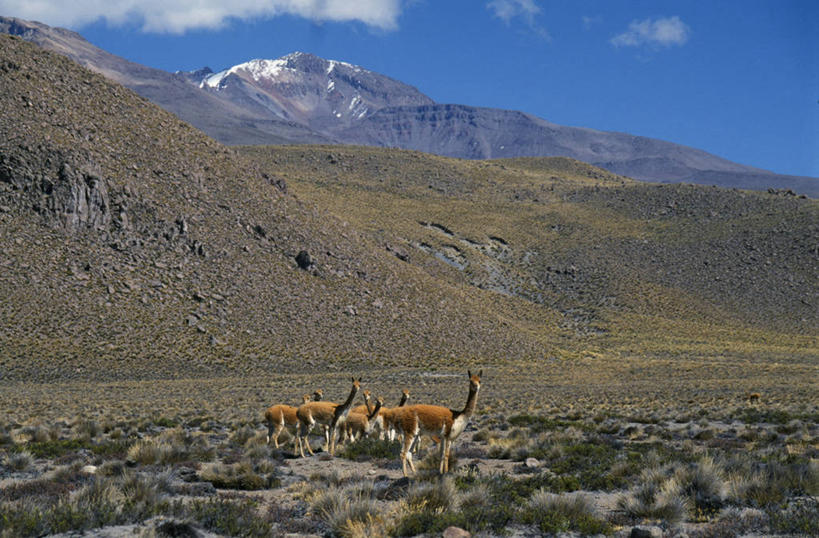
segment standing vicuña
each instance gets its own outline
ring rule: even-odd
[[[265,413],[265,420],[268,426],[267,441],[268,445],[272,437],[275,448],[279,448],[278,437],[286,427],[293,438],[294,444],[294,454],[297,446],[296,432],[299,422],[297,415],[297,407],[284,404],[270,406]],[[302,396],[303,404],[310,401],[310,395],[306,394]]]
[[[309,443],[308,434],[315,424],[321,424],[329,427],[330,433],[328,448],[329,454],[334,455],[336,431],[339,421],[346,416],[359,389],[361,379],[352,378],[352,389],[346,401],[342,404],[323,401],[305,403],[297,409],[297,416],[299,420],[298,441],[299,452],[304,458],[303,443],[305,443],[310,454],[314,454]]]
[[[396,427],[394,424],[395,415],[399,408],[404,407],[409,397],[409,390],[403,389],[401,398],[397,406],[393,408],[382,408],[375,420],[375,426],[379,432],[379,438],[383,440],[385,437],[390,441],[394,441]]]
[[[382,407],[383,400],[377,397],[375,407],[367,414],[359,413],[351,411],[346,418],[343,427],[345,434],[345,438],[354,443],[359,438],[369,434],[374,425],[373,419],[379,412]]]
[[[462,432],[475,409],[482,374],[482,370],[475,376],[468,371],[469,381],[469,392],[465,408],[461,411],[453,410],[439,406],[419,404],[404,407],[397,410],[395,416],[395,424],[399,432],[403,434],[404,438],[401,454],[403,475],[408,477],[407,464],[415,472],[410,449],[413,443],[418,441],[419,435],[440,436],[440,465],[439,470],[442,475],[449,470],[449,459],[452,443]]]

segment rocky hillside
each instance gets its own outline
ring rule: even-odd
[[[63,57],[11,36],[0,36],[0,263],[0,376],[5,380],[106,379],[270,374],[277,371],[326,370],[341,367],[423,363],[446,355],[456,361],[476,355],[486,362],[506,360],[510,355],[538,357],[550,346],[544,337],[510,326],[508,313],[527,308],[521,301],[451,284],[395,257],[349,224],[296,200],[272,168],[265,171],[144,99]]]
[[[410,152],[361,148],[251,147],[244,149],[266,169],[277,169],[295,192],[377,236],[388,248],[450,281],[511,296],[560,313],[557,323],[579,337],[599,335],[605,343],[629,334],[638,348],[652,343],[639,341],[666,323],[661,339],[690,337],[712,345],[726,336],[703,336],[717,326],[730,331],[771,331],[784,334],[802,334],[815,339],[819,318],[819,202],[785,193],[758,193],[691,185],[666,185],[637,182],[570,159],[556,158],[461,161]],[[445,263],[446,272],[430,260]]]
[[[647,181],[680,182],[759,190],[789,189],[815,198],[819,197],[819,180],[813,178],[781,175],[735,163],[700,150],[660,140],[620,133],[557,125],[523,112],[455,105],[434,105],[383,108],[341,133],[335,133],[336,138],[367,145],[404,148],[453,157],[473,159],[488,159],[527,156],[567,156],[633,178]]]
[[[819,198],[819,179],[781,175],[735,163],[696,149],[646,137],[558,125],[522,112],[436,103],[413,87],[363,68],[298,52],[278,59],[252,60],[215,73],[207,67],[191,73],[169,73],[135,64],[96,48],[74,32],[17,19],[0,17],[0,31],[17,35],[68,56],[141,94],[225,144],[336,143],[373,145],[406,148],[460,158],[479,159],[525,156],[568,156],[630,177],[650,181],[714,184],[728,188],[789,190]]]

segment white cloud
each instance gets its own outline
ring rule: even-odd
[[[493,12],[494,16],[501,19],[509,26],[515,18],[522,18],[532,31],[549,40],[549,34],[544,28],[536,23],[535,18],[541,11],[541,8],[536,4],[534,0],[492,0],[487,3],[487,8]]]
[[[0,0],[0,14],[38,21],[52,25],[76,28],[86,24],[102,20],[112,25],[139,24],[145,32],[180,33],[193,29],[222,27],[231,18],[243,20],[273,17],[281,15],[293,15],[316,21],[358,21],[373,27],[390,30],[397,27],[397,20],[401,12],[401,0],[177,0]]]
[[[533,20],[534,16],[540,12],[540,8],[535,4],[534,0],[492,0],[486,6],[493,12],[495,16],[503,20],[508,24],[516,17],[520,16],[528,20]]]
[[[583,26],[585,30],[591,30],[594,26],[603,22],[603,18],[600,16],[596,16],[592,17],[588,16],[582,16],[581,21],[582,19]]]
[[[610,41],[614,46],[638,46],[645,45],[670,47],[676,45],[682,45],[687,42],[691,30],[678,16],[666,17],[668,18],[647,19],[640,21],[636,20],[631,22],[627,31],[613,37]]]

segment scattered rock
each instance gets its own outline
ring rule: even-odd
[[[88,474],[96,474],[97,470],[97,466],[91,465],[87,465],[83,467],[82,466],[81,472]]]
[[[155,529],[158,536],[164,536],[176,538],[197,538],[203,535],[194,527],[194,526],[187,522],[182,522],[173,520],[169,520],[156,525]]]
[[[648,527],[636,526],[638,527],[633,527],[630,534],[630,538],[662,538],[663,532],[661,528],[656,526],[646,526]]]
[[[311,255],[307,251],[303,250],[297,254],[295,258],[296,262],[300,269],[307,270],[314,265],[314,261]]]
[[[532,457],[525,459],[524,466],[531,469],[532,468],[536,468],[540,466],[541,462],[535,458]]]
[[[396,500],[404,498],[409,487],[410,479],[406,477],[401,478],[393,481],[377,495],[380,500]]]
[[[258,236],[262,238],[267,238],[267,234],[266,230],[260,225],[258,224],[253,227],[253,232]]]
[[[471,533],[461,528],[453,526],[450,526],[444,530],[442,536],[445,538],[471,538]]]

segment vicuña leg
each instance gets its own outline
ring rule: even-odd
[[[417,472],[414,465],[412,453],[410,449],[414,441],[419,437],[416,435],[405,434],[401,455],[403,476],[408,477],[407,466],[408,466],[413,473]]]

